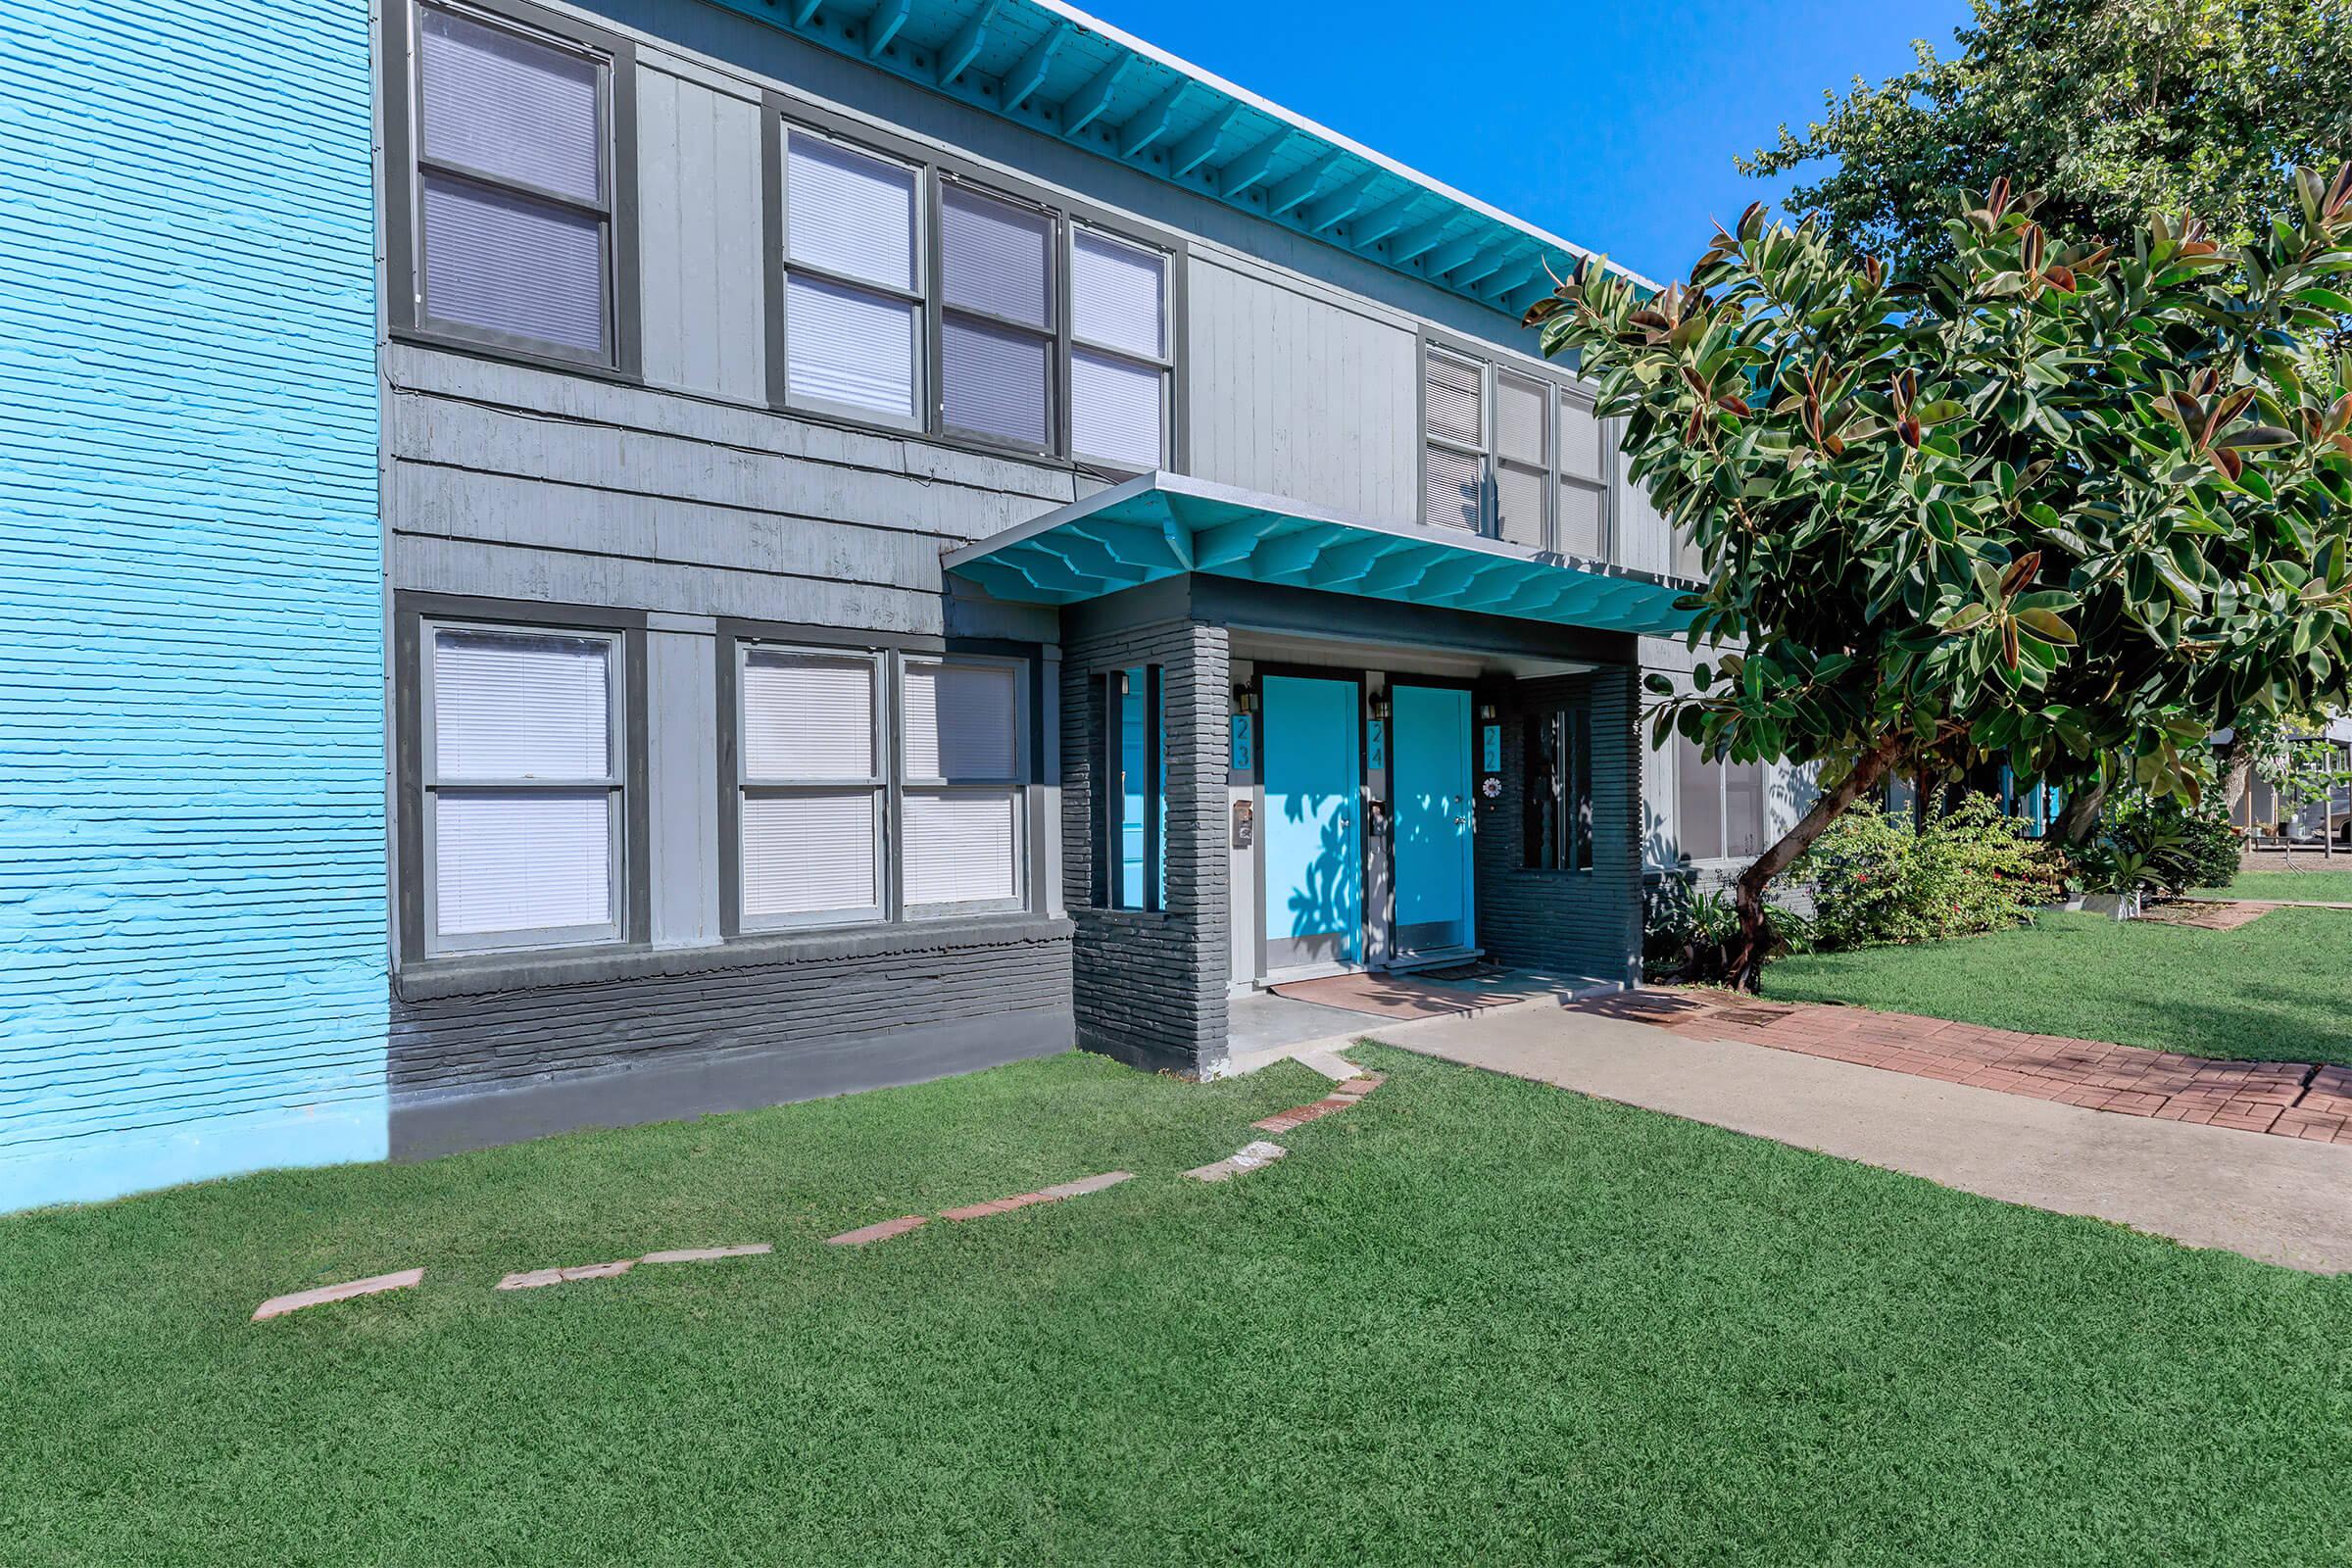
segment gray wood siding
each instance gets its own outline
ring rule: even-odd
[[[750,408],[422,348],[397,346],[390,353],[385,427],[394,583],[401,588],[927,634],[946,631],[940,556],[948,547],[1017,524],[1077,495],[1079,482],[1068,470],[963,452],[920,440],[841,429]]]
[[[1417,518],[1418,346],[1415,325],[1387,314],[1348,307],[1251,270],[1195,251],[1190,265],[1188,336],[1192,470],[1195,474],[1372,518],[1409,524]]]
[[[758,96],[748,89],[720,90],[707,74],[644,50],[637,76],[640,255],[644,373],[648,383],[751,402],[764,399],[760,118]]]

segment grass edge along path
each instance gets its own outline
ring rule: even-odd
[[[2066,912],[2041,913],[2027,927],[1947,942],[1783,957],[1765,970],[1762,994],[1773,1001],[1834,1003],[1936,1017],[2034,1034],[2087,1039],[2224,1059],[2352,1065],[2352,911],[2282,907],[2233,931],[2221,932]]]

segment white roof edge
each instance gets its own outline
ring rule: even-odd
[[[1514,228],[1540,243],[1557,247],[1576,257],[1604,261],[1604,255],[1555,234],[1361,144],[1348,137],[1059,0],[1032,0],[1040,9],[1060,17],[1074,25],[1102,35],[1168,69],[1219,91],[1254,110],[1325,141],[1450,202]],[[1608,269],[1655,292],[1661,285],[1612,259]]]

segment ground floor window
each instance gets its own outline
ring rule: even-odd
[[[454,952],[612,941],[619,939],[623,783],[619,760],[620,635],[426,622],[421,643],[420,757],[425,933],[428,952]]]
[[[1525,772],[1523,802],[1523,864],[1530,869],[1590,870],[1592,863],[1592,731],[1590,707],[1577,703],[1532,711],[1525,716]]]
[[[1747,858],[1761,854],[1765,846],[1765,769],[1760,762],[1722,762],[1706,756],[1695,742],[1677,736],[1677,838],[1683,859]]]
[[[1105,863],[1102,902],[1109,907],[1155,910],[1164,907],[1165,882],[1162,822],[1165,791],[1164,723],[1161,665],[1138,665],[1107,673],[1103,682],[1101,767],[1102,840]]]
[[[737,894],[740,930],[835,924],[1019,906],[1026,895],[1024,796],[1028,772],[1022,661],[785,647],[744,642],[737,650]]]

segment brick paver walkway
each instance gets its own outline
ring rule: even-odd
[[[1769,1003],[1717,992],[1665,988],[1595,999],[1581,1005],[1593,1012],[1657,1025],[1690,1037],[1750,1044],[2118,1113],[2208,1124],[2321,1142],[2352,1144],[2352,1067],[2213,1059],[2099,1042],[2021,1033],[1922,1016],[1854,1007]]]

